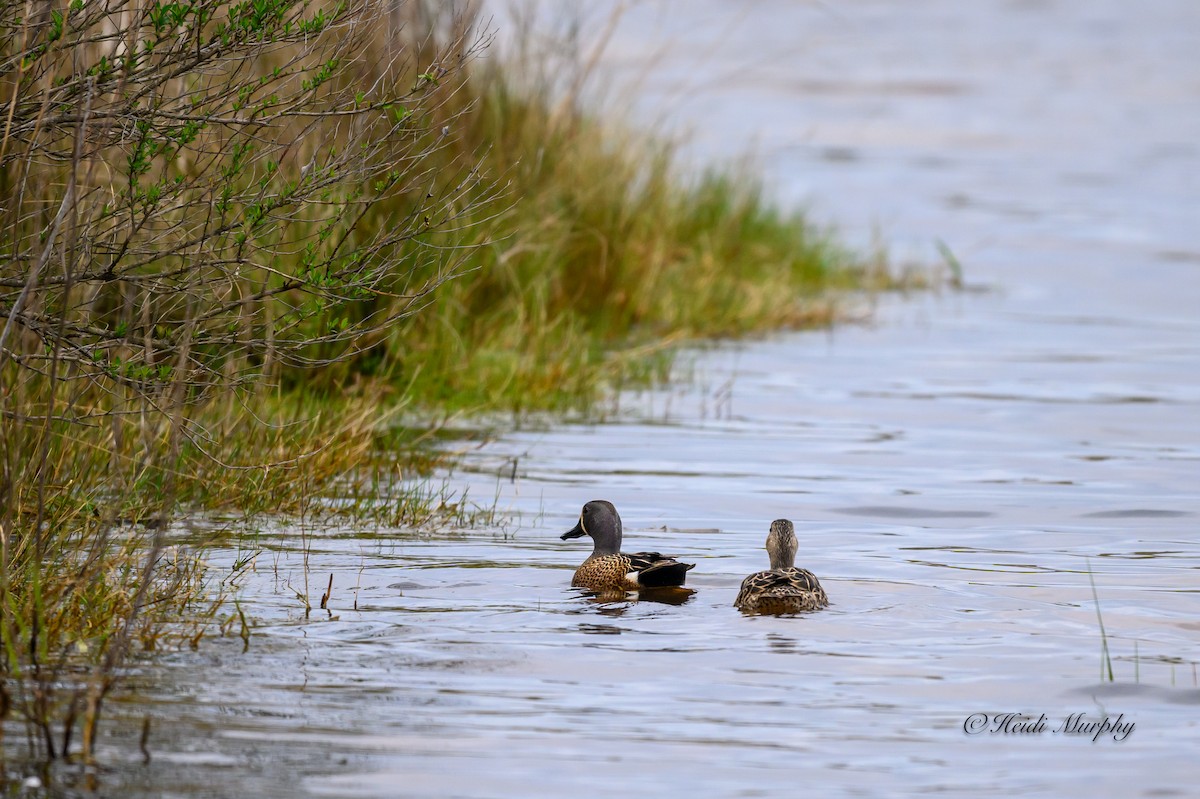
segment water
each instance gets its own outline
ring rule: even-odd
[[[510,512],[503,526],[430,535],[318,529],[310,556],[314,599],[334,574],[332,609],[306,620],[292,589],[304,580],[295,530],[266,531],[255,571],[246,575],[243,606],[260,620],[247,653],[235,635],[149,667],[115,718],[153,717],[150,766],[137,764],[135,725],[112,732],[103,786],[131,796],[516,797],[635,792],[713,797],[906,793],[990,796],[1190,796],[1197,777],[1200,611],[1197,481],[1200,476],[1200,105],[1200,7],[1192,2],[862,1],[850,4],[676,2],[635,5],[622,21],[604,64],[615,80],[641,76],[634,108],[646,121],[693,126],[696,159],[726,158],[754,146],[776,192],[866,244],[878,232],[897,255],[935,261],[940,238],[965,265],[969,291],[884,300],[869,324],[711,348],[683,360],[680,384],[620,399],[614,422],[516,431],[468,455],[452,484]],[[626,549],[662,549],[695,563],[686,602],[593,603],[567,585],[587,546],[557,539],[589,498],[612,499],[626,520]],[[767,565],[762,545],[771,519],[795,520],[803,565],[819,574],[834,605],[799,618],[744,618],[730,606],[742,576]],[[1127,735],[1070,735],[1060,727],[1075,713],[1135,725]],[[1005,712],[1047,716],[1041,733],[991,733],[993,718]],[[1105,682],[1092,571],[1117,681]],[[964,731],[975,713],[989,714],[984,733]]]

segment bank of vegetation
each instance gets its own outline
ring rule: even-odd
[[[561,71],[542,62],[481,60],[491,42],[472,17],[371,0],[313,4],[291,0],[0,0],[0,699],[0,717],[24,720],[28,746],[42,759],[92,757],[102,705],[132,654],[166,646],[197,645],[212,621],[233,613],[203,580],[196,553],[174,545],[169,522],[182,512],[299,513],[349,475],[393,501],[371,504],[389,525],[425,522],[445,503],[403,487],[431,461],[412,422],[455,413],[583,410],[615,385],[662,376],[666,343],[831,322],[836,291],[880,285],[887,277],[796,217],[765,202],[755,181],[742,174],[681,175],[671,147],[583,113]]]

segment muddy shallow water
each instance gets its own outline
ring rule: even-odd
[[[778,194],[840,224],[851,240],[868,244],[877,230],[899,255],[935,260],[939,238],[965,263],[967,283],[987,289],[882,300],[870,324],[717,347],[682,358],[678,384],[621,398],[613,422],[512,432],[468,455],[450,484],[507,512],[502,524],[460,533],[314,530],[310,559],[313,601],[334,574],[332,612],[306,619],[291,589],[304,581],[296,530],[265,530],[255,571],[244,579],[243,607],[259,620],[247,653],[236,636],[168,657],[139,676],[138,698],[113,709],[116,718],[153,717],[152,764],[139,765],[133,728],[112,732],[103,790],[115,795],[513,797],[641,791],[709,796],[939,794],[989,796],[1191,796],[1200,734],[1200,502],[1200,59],[1200,7],[1189,0],[1147,2],[860,2],[848,4],[673,2],[636,5],[619,27],[606,62],[615,79],[642,75],[635,105],[642,118],[694,125],[697,158],[729,157],[754,144]],[[589,498],[612,499],[626,522],[626,548],[666,550],[697,564],[687,581],[694,593],[665,600],[596,604],[567,586],[588,546],[558,540]],[[771,519],[795,520],[802,564],[819,574],[834,605],[798,618],[744,618],[730,606],[741,577],[766,565],[763,541]],[[992,732],[1007,712],[1047,717],[1039,732]],[[1061,729],[1076,714],[1132,726],[1095,735]],[[1093,575],[1117,681],[1104,682]],[[215,569],[228,568],[237,553],[216,552]]]

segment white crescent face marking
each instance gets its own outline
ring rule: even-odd
[[[581,514],[579,520],[580,527],[584,532],[586,534],[590,537],[590,533],[587,531],[586,526],[584,522],[584,517],[582,513]]]

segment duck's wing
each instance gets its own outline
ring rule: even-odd
[[[786,584],[805,592],[816,594],[824,599],[825,593],[817,578],[812,572],[802,568],[790,567],[779,571]]]
[[[622,555],[629,560],[631,575],[636,573],[636,580],[639,585],[649,587],[682,586],[686,578],[686,572],[693,568],[695,564],[682,563],[672,557],[656,552],[642,552]]]
[[[769,588],[778,584],[781,576],[778,572],[768,571],[761,571],[748,576],[743,580],[734,605],[740,607],[750,597],[762,594]]]
[[[638,553],[621,553],[622,556],[630,562],[630,571],[642,571],[653,566],[658,563],[669,562],[676,560],[671,556],[662,554],[658,552],[640,552]]]

